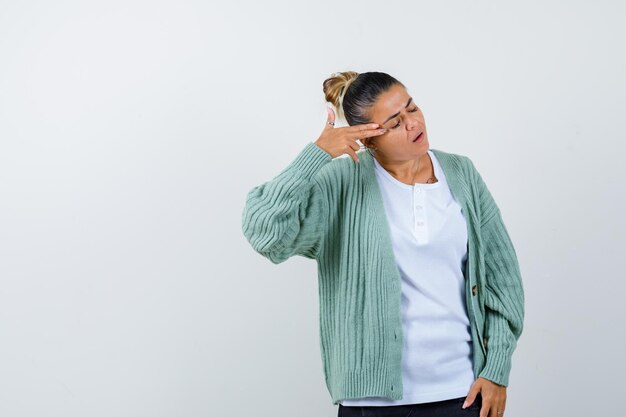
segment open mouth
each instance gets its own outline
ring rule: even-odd
[[[420,141],[423,136],[423,132],[422,132],[412,141],[415,142]]]

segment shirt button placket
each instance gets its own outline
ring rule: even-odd
[[[426,228],[425,221],[424,198],[424,193],[419,186],[414,186],[413,198],[414,202],[413,212],[414,214],[414,231],[419,241],[423,242],[425,238]]]

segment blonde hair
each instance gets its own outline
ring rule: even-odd
[[[339,116],[345,119],[345,114],[343,108],[343,99],[349,87],[358,77],[359,73],[352,71],[346,71],[344,72],[338,72],[331,74],[331,77],[327,78],[323,83],[323,91],[325,96],[325,100],[334,106]]]

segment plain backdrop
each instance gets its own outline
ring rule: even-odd
[[[625,3],[618,1],[287,1],[0,1],[0,415],[4,417],[337,416],[324,382],[319,342],[316,262],[297,256],[277,266],[253,251],[240,229],[246,193],[254,186],[274,178],[311,141],[317,140],[327,118],[321,82],[336,71],[384,71],[401,80],[424,111],[431,147],[471,157],[498,203],[518,254],[526,295],[526,326],[514,354],[505,417],[616,415],[622,407],[625,375],[625,190],[626,112]]]

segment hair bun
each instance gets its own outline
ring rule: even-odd
[[[326,101],[332,104],[340,115],[343,116],[342,102],[344,96],[350,85],[359,75],[359,73],[352,71],[347,71],[343,72],[337,72],[330,75],[332,76],[323,81],[323,90]]]

